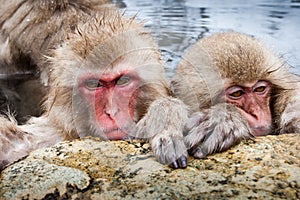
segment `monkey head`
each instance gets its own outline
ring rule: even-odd
[[[149,105],[160,95],[164,95],[168,92],[167,88],[167,84],[163,75],[164,70],[156,44],[142,26],[131,19],[127,19],[116,14],[107,14],[100,20],[89,20],[94,25],[79,27],[85,32],[81,32],[79,28],[76,33],[70,36],[69,40],[55,50],[52,62],[51,81],[54,85],[52,94],[69,96],[72,97],[72,105],[62,98],[53,98],[49,95],[48,103],[50,110],[50,114],[60,110],[61,122],[53,117],[53,119],[63,127],[68,125],[62,122],[68,119],[73,126],[74,131],[81,137],[88,135],[98,136],[107,139],[122,139],[134,136],[136,123],[141,119],[146,112]],[[71,113],[73,113],[73,117],[66,116],[67,110],[62,110],[61,105]]]
[[[234,105],[246,120],[251,127],[253,135],[265,135],[270,133],[274,122],[274,113],[279,113],[274,103],[270,102],[276,102],[282,90],[287,90],[291,87],[289,79],[290,75],[285,66],[282,60],[265,47],[257,40],[247,35],[234,32],[226,32],[224,33],[218,33],[202,39],[190,48],[184,55],[182,60],[179,64],[172,82],[175,94],[185,102],[189,106],[192,113],[200,110],[207,109],[221,102],[226,102]],[[226,112],[226,107],[224,107],[223,112]]]
[[[236,106],[237,108],[247,121],[252,130],[252,134],[256,136],[265,135],[270,133],[272,126],[272,116],[270,102],[277,90],[282,89],[284,82],[279,83],[279,77],[282,77],[288,74],[282,70],[283,62],[267,49],[258,41],[252,37],[242,34],[230,32],[228,33],[224,33],[216,34],[210,37],[204,38],[201,43],[206,52],[210,55],[212,62],[217,68],[224,83],[224,93],[225,101]]]

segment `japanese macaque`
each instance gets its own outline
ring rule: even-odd
[[[42,113],[41,104],[47,90],[49,67],[45,61],[45,57],[49,53],[49,49],[52,49],[67,37],[67,33],[74,30],[79,21],[84,21],[86,16],[92,15],[96,11],[100,11],[105,3],[109,3],[109,0],[79,0],[75,1],[61,0],[47,1],[49,0],[14,0],[12,1],[0,0],[0,83],[0,99],[2,103],[0,109],[1,113],[13,112],[19,123],[25,122],[28,115],[33,116],[38,116]]]
[[[242,140],[270,134],[278,134],[294,132],[299,133],[300,129],[299,77],[289,72],[287,64],[267,49],[258,41],[252,37],[243,34],[233,32],[219,33],[200,40],[185,53],[176,70],[176,72],[172,81],[172,85],[175,95],[190,107],[190,114],[189,119],[186,124],[184,132],[186,145],[190,154],[196,158],[202,158],[210,154],[223,151],[238,143]]]
[[[93,136],[111,140],[138,138],[149,140],[155,156],[159,162],[169,165],[174,168],[183,168],[187,166],[187,153],[182,134],[188,112],[184,103],[170,96],[169,85],[164,75],[164,67],[160,53],[154,41],[141,23],[137,22],[134,17],[125,17],[113,8],[108,8],[101,12],[96,12],[77,23],[73,31],[68,31],[68,37],[47,54],[47,64],[50,73],[49,82],[49,91],[44,103],[45,111],[40,117],[32,117],[25,125],[17,125],[13,119],[9,120],[3,117],[0,118],[0,162],[3,166],[24,156],[34,149],[50,146],[60,141],[69,140],[86,136]]]
[[[36,66],[32,66],[28,65],[28,58],[24,57],[19,51],[13,52],[16,48],[11,47],[8,39],[5,40],[4,41],[0,34],[0,114],[6,115],[9,113],[13,113],[18,122],[22,123],[26,121],[28,116],[37,116],[41,115],[41,101],[45,94],[46,89],[39,80],[39,74],[37,71]]]
[[[5,76],[5,78],[0,81],[0,114],[5,116],[13,114],[18,123],[21,124],[26,122],[30,116],[40,116],[42,113],[41,104],[41,100],[45,97],[46,90],[40,82],[37,76],[33,80],[30,74],[27,78],[25,75],[18,76],[14,73],[13,77]]]
[[[62,42],[67,36],[69,32],[74,30],[79,22],[83,22],[87,19],[86,17],[94,14],[95,12],[104,10],[110,1],[111,0],[78,0],[74,1],[66,0],[55,0],[51,1],[45,0],[16,0],[12,1],[0,0],[1,5],[0,12],[0,29],[2,39],[10,49],[11,55],[8,54],[6,57],[11,56],[13,60],[22,58],[22,64],[18,63],[14,70],[18,70],[22,72],[31,70],[36,64],[43,74],[43,69],[48,67],[45,63],[45,57],[48,53],[50,48],[53,48]]]
[[[5,40],[0,33],[0,113],[5,115],[9,112],[14,113],[17,120],[21,122],[25,120],[26,115],[40,115],[40,110],[38,106],[41,99],[42,90],[38,87],[39,83],[38,79],[38,75],[34,73],[35,69],[35,66],[31,66],[31,71],[22,66],[23,64],[26,65],[26,58],[22,57],[18,52],[12,52],[12,49],[7,39]],[[28,99],[23,98],[24,92],[20,92],[20,89],[24,88],[28,88],[31,83],[30,89],[38,88],[39,93],[34,96],[30,98],[29,108],[24,108],[21,104],[26,104]],[[30,105],[34,105],[33,107]],[[20,70],[17,69],[20,68]]]

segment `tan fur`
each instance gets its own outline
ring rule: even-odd
[[[7,112],[8,108],[14,112],[19,123],[24,121],[28,116],[38,116],[42,113],[41,104],[47,89],[49,74],[49,67],[44,61],[50,50],[67,38],[70,31],[73,31],[79,22],[84,22],[86,16],[92,15],[95,10],[101,12],[103,4],[109,3],[109,0],[50,0],[14,0],[12,1],[0,0],[0,80],[2,83],[0,87],[0,99],[5,99],[7,103],[0,108],[0,112]],[[26,93],[30,96],[36,96],[29,100],[26,95],[21,94]],[[35,81],[35,86],[29,83]],[[34,95],[37,92],[44,95]],[[24,107],[25,103],[29,107]],[[30,109],[30,107],[35,107],[35,109]],[[18,89],[22,89],[21,93]]]
[[[50,79],[51,84],[48,99],[45,104],[49,119],[59,127],[63,128],[63,132],[68,131],[75,132],[72,129],[73,118],[68,114],[72,112],[72,100],[73,88],[76,87],[76,76],[88,71],[92,73],[102,73],[100,72],[109,69],[118,61],[133,63],[138,67],[139,74],[145,83],[157,89],[162,96],[168,95],[167,83],[163,75],[163,66],[160,60],[160,54],[158,53],[156,45],[148,33],[146,33],[141,24],[135,23],[132,18],[127,19],[114,10],[107,12],[103,15],[96,18],[90,18],[89,24],[79,25],[78,29],[85,32],[74,31],[70,38],[53,52],[53,57],[49,58],[52,72]],[[152,63],[151,68],[144,68],[144,63]],[[62,116],[64,112],[67,116]],[[141,116],[135,120],[140,120]]]
[[[82,98],[78,90],[77,79],[79,75],[90,73],[98,76],[105,72],[112,72],[116,73],[120,70],[134,67],[142,81],[137,98],[134,116],[134,125],[129,132],[131,136],[150,140],[155,156],[161,163],[170,164],[177,168],[177,159],[185,162],[182,166],[180,162],[179,167],[186,167],[186,151],[183,140],[182,130],[187,117],[187,108],[181,101],[171,98],[168,83],[164,76],[164,67],[156,44],[147,31],[133,18],[125,17],[112,7],[102,12],[96,12],[92,15],[86,16],[82,22],[77,24],[75,30],[68,33],[68,38],[47,55],[50,74],[49,85],[49,93],[44,104],[45,112],[41,117],[32,118],[23,126],[13,126],[22,135],[32,135],[32,139],[29,140],[31,147],[18,150],[19,154],[14,155],[10,161],[18,158],[33,149],[48,146],[61,140],[70,140],[88,135],[100,137],[99,133],[90,112],[90,107]],[[17,144],[22,143],[22,141],[11,139],[8,141]],[[9,130],[4,128],[1,134],[5,137]]]
[[[272,88],[270,104],[273,122],[273,133],[281,133],[289,131],[293,131],[300,132],[299,124],[300,112],[300,106],[296,99],[300,98],[299,97],[299,78],[289,72],[289,67],[285,62],[265,47],[256,39],[247,35],[234,32],[228,32],[224,33],[218,33],[200,40],[185,53],[177,68],[172,82],[175,95],[182,100],[190,107],[191,115],[186,132],[187,136],[185,139],[188,148],[192,148],[192,154],[196,157],[203,157],[212,153],[221,151],[226,149],[243,139],[252,138],[251,129],[240,114],[230,105],[223,104],[224,98],[224,89],[230,85],[238,85],[259,80],[264,80],[272,83]],[[211,113],[217,113],[215,116]]]
[[[47,54],[48,49],[52,47],[67,37],[67,33],[74,29],[78,22],[84,22],[86,16],[90,16],[93,10],[102,10],[102,5],[109,2],[108,0],[101,0],[97,1],[93,0],[77,0],[73,1],[65,0],[56,0],[52,1],[44,0],[31,0],[11,1],[1,0],[0,17],[0,27],[1,33],[8,37],[13,45],[20,50],[23,54],[28,55],[34,64],[38,64],[43,59],[43,55]]]

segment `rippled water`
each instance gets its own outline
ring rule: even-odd
[[[167,69],[169,76],[177,63],[184,50],[198,39],[218,31],[233,30],[252,35],[260,39],[277,53],[284,56],[285,60],[294,67],[293,72],[300,73],[300,0],[240,0],[138,0],[115,0],[126,5],[125,9],[127,14],[134,14],[138,13],[138,18],[146,21],[146,26],[150,29],[157,40],[167,62]]]

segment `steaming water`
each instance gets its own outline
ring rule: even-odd
[[[233,30],[255,36],[261,40],[276,53],[283,56],[286,61],[293,67],[292,72],[300,73],[300,0],[225,0],[131,0],[116,0],[126,5],[125,9],[127,14],[137,14],[139,19],[145,20],[147,26],[156,38],[165,58],[167,65],[167,71],[170,76],[184,50],[198,39],[216,32],[229,30]]]

